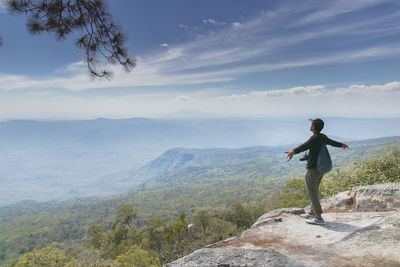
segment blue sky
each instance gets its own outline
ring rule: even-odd
[[[4,43],[0,50],[0,119],[29,118],[76,118],[83,119],[100,117],[121,118],[141,116],[150,117],[167,116],[183,110],[197,110],[218,116],[254,116],[258,117],[293,116],[326,116],[361,117],[400,116],[400,1],[370,0],[293,1],[173,0],[148,0],[144,1],[114,0],[109,2],[109,7],[114,17],[128,37],[127,47],[139,64],[131,73],[125,73],[120,67],[110,67],[115,71],[113,80],[91,80],[87,73],[83,53],[74,44],[76,35],[59,42],[47,35],[33,36],[27,33],[25,26],[26,17],[9,15],[0,4],[0,32]]]

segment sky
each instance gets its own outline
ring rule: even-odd
[[[110,66],[114,73],[114,79],[90,79],[84,60],[84,52],[74,45],[77,34],[60,41],[47,34],[33,36],[26,31],[26,16],[8,14],[0,0],[0,32],[3,44],[0,48],[0,119],[90,119],[99,117],[114,118],[187,116],[252,117],[400,117],[400,1],[396,0],[309,0],[254,0],[250,1],[228,0],[116,0],[107,2],[114,19],[128,38],[126,45],[130,55],[136,59],[138,65],[128,74],[120,66]]]

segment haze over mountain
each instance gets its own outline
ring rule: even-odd
[[[308,119],[240,119],[236,118],[214,119],[156,119],[135,118],[117,120],[103,119],[80,121],[8,121],[0,123],[0,205],[10,204],[25,199],[44,201],[49,200],[58,200],[76,197],[113,194],[129,190],[161,171],[156,168],[143,172],[144,166],[171,148],[237,148],[253,146],[279,146],[273,150],[281,150],[282,160],[284,160],[283,150],[304,141],[310,136]],[[330,137],[342,140],[355,140],[400,135],[400,118],[358,119],[327,118],[325,131]]]

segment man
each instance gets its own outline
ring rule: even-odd
[[[288,161],[292,159],[293,155],[300,153],[304,151],[309,150],[307,162],[307,171],[305,177],[306,185],[307,189],[307,193],[311,203],[311,211],[301,216],[308,219],[306,222],[311,224],[324,225],[325,223],[321,215],[323,211],[321,207],[318,194],[319,190],[319,186],[323,175],[316,170],[318,156],[322,145],[324,144],[328,144],[335,147],[340,147],[344,149],[348,149],[348,145],[330,139],[324,134],[320,133],[324,126],[323,120],[319,118],[315,119],[310,119],[311,123],[310,130],[313,134],[305,143],[288,152],[286,152]]]

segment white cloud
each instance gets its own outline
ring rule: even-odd
[[[372,85],[358,84],[329,89],[325,85],[303,86],[298,86],[286,89],[276,90],[254,91],[244,94],[233,94],[222,96],[223,92],[218,92],[215,88],[198,92],[188,92],[184,94],[180,92],[168,92],[158,93],[98,96],[48,90],[41,89],[37,91],[0,92],[0,110],[1,118],[89,118],[101,117],[122,118],[140,116],[150,117],[171,114],[180,110],[197,110],[223,116],[308,116],[317,114],[321,116],[342,116],[346,117],[359,116],[400,116],[398,105],[400,101],[400,81],[394,81],[389,83]]]
[[[186,96],[179,96],[174,100],[177,101],[186,101],[190,100],[190,98]]]
[[[187,25],[183,24],[179,24],[178,27],[180,28],[187,29],[190,27]]]
[[[115,72],[115,78],[111,80],[91,79],[87,74],[87,65],[83,62],[77,62],[57,71],[58,77],[49,77],[38,80],[23,76],[0,74],[1,90],[13,90],[27,88],[60,88],[75,91],[80,91],[98,88],[129,87],[152,86],[193,85],[219,82],[219,83],[232,81],[241,76],[253,73],[299,67],[342,63],[372,59],[379,59],[397,55],[400,56],[400,45],[390,45],[353,51],[339,52],[334,54],[319,56],[321,57],[284,61],[280,61],[276,63],[244,64],[239,64],[228,68],[214,69],[209,69],[201,71],[190,71],[193,69],[205,67],[201,62],[212,61],[216,64],[222,59],[235,52],[230,50],[222,51],[214,51],[213,53],[197,55],[198,61],[194,63],[187,59],[182,48],[170,48],[158,57],[143,59],[138,56],[138,66],[131,72],[127,73],[119,67],[111,66],[110,69]],[[300,93],[307,89],[293,89],[293,93]],[[280,94],[289,92],[285,91],[283,92],[271,92],[266,94]],[[249,54],[254,53],[259,53],[256,51],[248,51]],[[240,56],[246,57],[246,52]]]
[[[310,1],[316,5],[284,6],[258,15],[232,24],[223,25],[216,31],[204,33],[187,42],[176,45],[160,44],[167,49],[156,49],[148,54],[137,56],[138,65],[132,72],[127,74],[118,67],[110,67],[115,73],[115,78],[110,81],[97,80],[93,81],[87,76],[87,70],[84,62],[77,62],[57,71],[54,76],[38,80],[31,77],[0,74],[1,90],[14,90],[24,88],[61,88],[73,91],[79,91],[96,88],[106,88],[121,87],[138,88],[142,86],[166,86],[193,85],[234,81],[242,76],[254,73],[308,66],[312,66],[383,59],[400,57],[400,43],[395,40],[389,43],[378,42],[380,36],[395,36],[399,31],[397,22],[400,17],[400,12],[386,13],[376,17],[360,16],[359,20],[341,22],[340,20],[334,25],[324,23],[324,21],[345,13],[358,12],[374,6],[379,1],[351,1],[337,0],[328,5],[322,4],[318,1]],[[351,39],[359,45],[346,45],[341,41]],[[204,23],[221,23],[209,17]],[[287,28],[288,21],[298,22]],[[188,25],[178,24],[183,29]],[[303,27],[306,23],[310,27]]]
[[[213,19],[211,18],[207,18],[209,19],[204,19],[203,22],[203,24],[210,24],[220,26],[228,24],[225,22],[220,22]]]
[[[371,95],[379,95],[385,94],[390,96],[394,93],[400,93],[400,82],[396,81],[380,85],[351,85],[347,87],[341,87],[333,89],[327,89],[325,85],[304,86],[292,87],[292,88],[276,90],[252,91],[250,93],[239,95],[234,94],[230,96],[222,96],[218,98],[225,99],[241,99],[239,98],[248,99],[276,98],[283,97],[296,97],[300,96],[311,97],[328,97],[337,96],[356,95],[361,97]]]
[[[289,89],[283,90],[273,90],[257,92],[253,92],[249,95],[259,97],[269,97],[290,96],[302,95],[315,96],[319,96],[325,94],[327,91],[325,87],[326,86],[317,85],[319,86],[309,86],[303,87],[305,86],[294,87]]]
[[[309,86],[302,86],[279,90],[253,91],[249,93],[239,95],[235,94],[224,96],[216,97],[214,103],[220,106],[219,112],[226,112],[227,114],[236,115],[241,112],[245,115],[252,116],[307,116],[315,114],[322,116],[342,116],[346,117],[357,116],[400,116],[400,111],[397,106],[400,101],[400,82],[396,81],[390,83],[374,85],[352,85],[342,88],[327,89],[325,85]],[[215,112],[217,111],[209,108],[210,111]]]
[[[7,12],[6,9],[4,2],[4,0],[0,0],[0,13],[6,13]]]
[[[197,77],[204,77],[203,83],[209,83],[208,77],[212,77],[211,81],[215,81],[216,74],[220,75],[219,80],[231,80],[248,73],[306,66],[342,63],[349,62],[359,62],[400,56],[399,44],[395,42],[391,44],[375,42],[369,42],[372,33],[375,38],[396,34],[399,30],[394,22],[398,19],[400,14],[392,14],[378,18],[366,17],[356,21],[325,25],[319,20],[309,21],[315,28],[307,28],[301,27],[295,31],[285,29],[286,23],[299,15],[297,9],[293,8],[271,12],[264,12],[253,18],[232,25],[227,25],[219,30],[199,35],[192,41],[171,47],[168,51],[157,54],[143,56],[142,60],[157,72],[173,76],[192,77],[187,73],[196,73]],[[341,39],[350,39],[351,35],[358,40],[359,46],[342,46]],[[347,5],[346,12],[358,11],[361,7],[365,8],[369,5]],[[320,9],[316,10],[303,8],[302,13],[313,14],[322,10],[323,4]],[[326,39],[332,39],[329,50],[324,50]],[[294,57],[289,57],[287,51],[292,55],[298,48],[302,49],[301,53],[297,53]],[[340,10],[331,13],[330,17],[345,12]],[[210,23],[208,18],[204,23]],[[337,42],[339,48],[334,48]],[[393,26],[386,27],[392,22]],[[313,49],[313,45],[319,49]],[[318,46],[320,39],[322,43]],[[200,82],[196,78],[196,83]]]
[[[57,73],[81,73],[86,67],[87,69],[87,65],[85,61],[79,61],[74,63],[73,63],[58,69],[58,70],[54,71]]]
[[[385,0],[357,0],[353,1],[343,0],[338,0],[334,1],[316,3],[317,11],[308,14],[308,15],[300,17],[296,21],[294,25],[297,26],[301,26],[307,24],[316,23],[328,20],[332,18],[343,14],[355,12],[369,7],[372,7],[385,2],[392,2]]]
[[[29,117],[80,117],[119,117],[148,116],[192,109],[218,114],[251,116],[280,115],[327,114],[333,116],[393,115],[400,116],[398,105],[400,101],[400,81],[373,85],[355,84],[344,87],[332,88],[323,85],[301,86],[278,90],[250,91],[251,88],[237,88],[236,95],[229,90],[221,90],[225,82],[231,82],[249,74],[310,66],[400,58],[400,42],[392,36],[398,36],[400,12],[394,10],[373,8],[381,3],[396,3],[392,1],[366,0],[362,1],[332,0],[327,4],[320,1],[308,1],[311,5],[289,5],[265,12],[251,18],[241,18],[240,22],[226,23],[210,18],[203,20],[204,24],[219,25],[211,32],[204,32],[181,44],[160,44],[164,49],[159,48],[146,54],[137,55],[138,66],[131,73],[126,73],[118,66],[109,67],[116,73],[113,80],[91,80],[87,74],[87,67],[84,61],[77,62],[56,70],[54,75],[39,79],[22,75],[0,74],[0,113],[4,118]],[[125,92],[146,91],[146,86],[158,87],[159,93],[139,95],[135,94],[119,96],[111,91],[124,88]],[[81,92],[98,88],[110,88],[106,96],[98,96],[97,92]],[[196,85],[196,93],[189,87],[184,91],[171,92],[171,87]],[[335,19],[347,14],[355,16],[346,20]],[[189,25],[179,24],[181,29],[189,29]],[[208,86],[213,86],[212,90],[207,90]]]
[[[14,75],[0,74],[0,85],[1,83],[0,90],[3,91],[9,91],[17,89],[26,88],[30,88],[39,86],[41,82],[37,80],[30,79],[23,76],[18,75]]]
[[[352,85],[346,88],[339,88],[329,93],[332,95],[345,95],[349,94],[358,95],[372,95],[383,94],[390,95],[394,93],[399,93],[400,91],[400,82],[396,81],[388,83],[381,85]],[[397,97],[394,94],[393,97]]]

